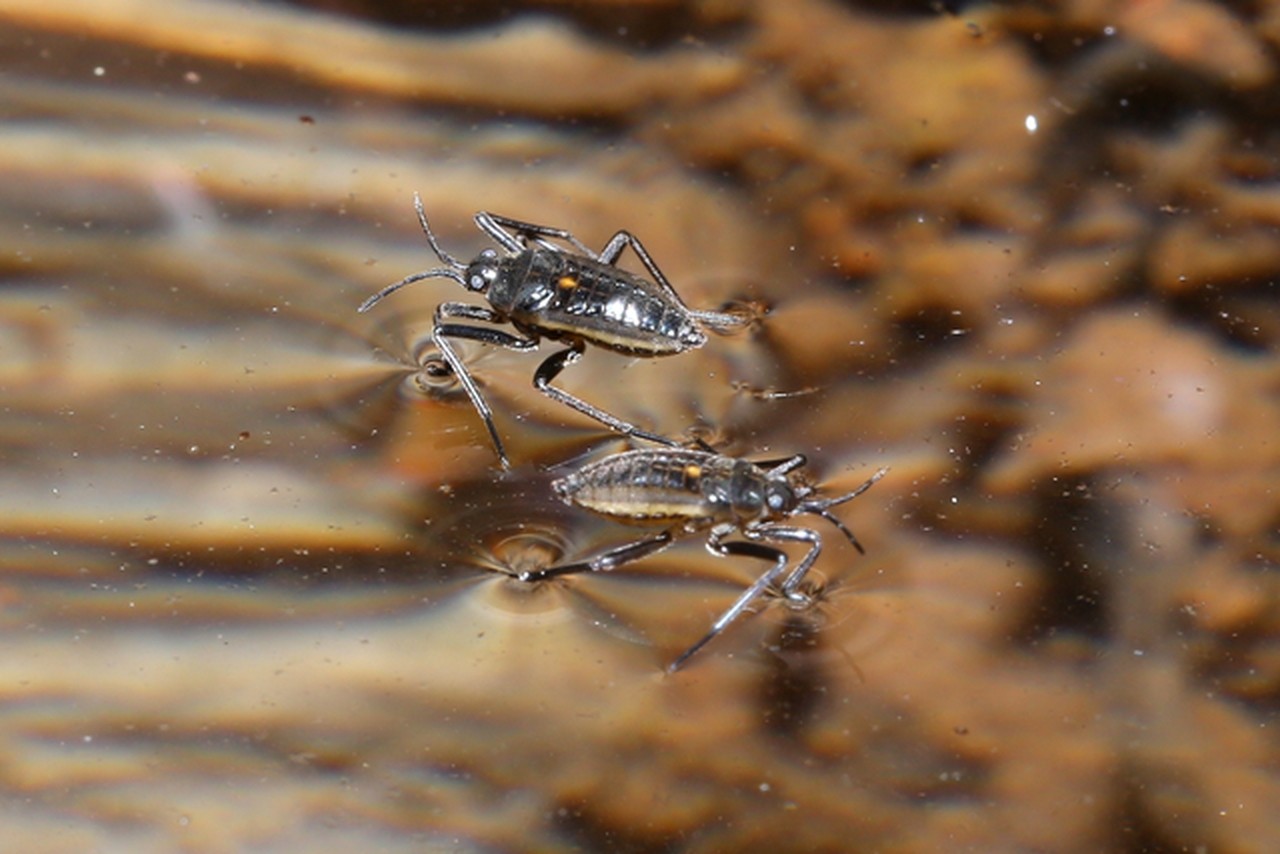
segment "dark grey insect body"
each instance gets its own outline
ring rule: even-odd
[[[829,509],[862,494],[888,471],[882,468],[849,494],[828,498],[815,498],[814,488],[800,479],[797,470],[806,463],[803,455],[756,463],[703,450],[662,449],[625,451],[587,465],[552,483],[552,488],[563,501],[623,523],[663,526],[661,532],[616,548],[591,559],[524,573],[521,578],[533,580],[586,571],[608,571],[666,548],[678,534],[708,530],[707,547],[716,556],[744,555],[764,560],[773,564],[714,622],[708,633],[671,663],[667,670],[676,670],[738,617],[749,605],[779,579],[782,595],[797,602],[805,599],[798,587],[821,554],[821,536],[814,530],[788,523],[795,515],[816,514],[833,523],[861,553],[864,549],[853,534]],[[787,553],[766,543],[801,542],[808,550],[789,572]],[[747,541],[726,540],[735,533]]]
[[[654,282],[602,262],[549,249],[534,249],[500,260],[498,274],[486,295],[491,305],[523,333],[572,342],[590,343],[624,354],[639,356],[658,356],[678,354],[704,345],[708,338],[696,316],[681,303],[676,303]]]
[[[641,358],[672,355],[704,346],[708,331],[727,331],[747,324],[746,315],[692,309],[686,306],[639,241],[626,231],[618,231],[599,253],[593,252],[569,232],[482,212],[475,214],[476,226],[501,246],[505,254],[488,247],[466,265],[442,251],[430,229],[420,198],[415,195],[415,206],[422,227],[435,254],[448,266],[415,273],[373,295],[358,308],[362,313],[401,287],[428,278],[450,278],[488,299],[489,307],[453,302],[441,303],[435,311],[432,339],[459,380],[485,424],[504,468],[510,464],[489,407],[449,339],[470,339],[524,352],[536,349],[542,337],[565,342],[569,347],[550,355],[537,369],[532,382],[541,392],[621,433],[672,447],[678,443],[624,421],[551,384],[561,371],[580,357],[588,344]],[[615,263],[629,245],[653,279],[618,268]],[[509,323],[518,334],[492,327]]]

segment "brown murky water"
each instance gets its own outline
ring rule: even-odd
[[[811,1],[490,4],[272,4],[0,0],[0,571],[0,834],[6,850],[889,851],[1280,851],[1280,570],[1280,114],[1275,89],[1280,7],[1177,0],[935,8]],[[538,356],[463,344],[516,466],[503,474],[465,396],[432,370],[431,311],[466,295],[446,279],[413,286],[360,316],[354,306],[383,285],[434,264],[409,202],[418,191],[446,248],[467,259],[486,243],[469,219],[478,209],[568,228],[595,246],[623,227],[637,234],[693,307],[747,300],[770,309],[754,328],[673,359],[639,360],[593,351],[562,376],[566,388],[632,422],[756,459],[805,452],[813,478],[835,495],[887,464],[890,475],[837,513],[868,548],[861,558],[827,522],[809,609],[768,599],[672,676],[662,672],[762,570],[755,561],[712,557],[697,537],[617,572],[522,584],[511,571],[583,558],[637,534],[553,500],[550,478],[627,445],[532,389]]]

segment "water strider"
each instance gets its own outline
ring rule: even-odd
[[[725,332],[743,327],[753,319],[747,314],[689,309],[637,238],[619,230],[597,254],[567,231],[481,212],[473,217],[478,228],[500,245],[502,252],[486,247],[467,265],[445,252],[433,236],[420,198],[415,193],[414,202],[422,228],[434,252],[446,266],[413,274],[370,296],[358,309],[363,313],[399,288],[428,278],[449,278],[487,299],[489,307],[457,302],[442,302],[435,311],[432,338],[485,424],[504,469],[511,466],[489,407],[450,339],[469,339],[518,351],[534,351],[543,337],[566,342],[568,347],[549,356],[537,369],[532,382],[541,392],[622,434],[673,447],[678,443],[628,423],[552,384],[563,369],[579,359],[588,344],[631,356],[652,357],[679,354],[705,345],[708,331]],[[625,248],[630,246],[653,279],[618,268],[615,264]],[[493,327],[510,323],[516,333]]]
[[[805,514],[819,515],[837,527],[861,554],[864,550],[854,535],[829,509],[861,495],[888,471],[882,468],[848,494],[818,499],[815,488],[800,479],[798,470],[807,462],[802,454],[779,460],[754,462],[705,450],[667,448],[621,452],[586,465],[553,482],[552,488],[563,501],[620,522],[661,526],[657,533],[610,550],[591,559],[523,572],[518,577],[530,581],[581,572],[609,571],[665,549],[678,534],[707,530],[707,548],[718,556],[744,555],[773,564],[714,622],[708,632],[667,667],[672,673],[736,619],[750,604],[780,579],[781,595],[799,603],[806,599],[799,586],[820,555],[822,541],[818,531],[789,523],[794,517]],[[798,542],[808,545],[808,551],[788,573],[787,553],[771,544]],[[734,533],[747,540],[727,540]]]

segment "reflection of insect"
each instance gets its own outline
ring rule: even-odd
[[[504,468],[510,464],[494,424],[492,412],[448,339],[470,339],[522,352],[536,349],[541,337],[568,342],[568,349],[551,354],[536,370],[533,383],[540,391],[620,433],[672,446],[674,441],[636,427],[551,384],[561,371],[579,358],[588,343],[628,355],[649,357],[676,354],[700,347],[707,341],[707,330],[726,331],[748,324],[749,317],[723,312],[693,310],[686,306],[639,241],[626,231],[618,231],[597,255],[566,230],[537,225],[482,212],[475,214],[476,226],[501,246],[505,254],[488,247],[466,265],[442,251],[430,229],[419,196],[414,197],[420,223],[434,252],[447,266],[416,273],[375,293],[358,308],[362,313],[403,286],[428,278],[450,278],[487,298],[489,307],[453,302],[441,303],[435,311],[432,339],[466,391],[485,424]],[[626,246],[630,246],[654,280],[622,270],[614,264]],[[452,320],[512,325],[519,333],[461,323]],[[551,240],[568,244],[570,252]]]
[[[528,581],[579,572],[611,570],[666,548],[677,533],[709,529],[707,548],[718,556],[747,555],[773,563],[714,623],[706,635],[672,662],[667,671],[673,672],[716,636],[783,575],[789,562],[784,551],[764,543],[802,542],[809,550],[779,584],[782,595],[800,603],[808,598],[798,588],[820,554],[822,540],[815,530],[784,523],[795,516],[811,512],[832,522],[861,553],[864,549],[850,530],[829,511],[863,493],[888,471],[882,468],[849,494],[821,499],[813,497],[814,488],[801,481],[795,473],[805,462],[804,456],[755,463],[702,450],[662,449],[625,451],[587,465],[551,484],[562,500],[625,523],[665,525],[663,531],[606,552],[588,560],[527,572],[520,577]],[[725,541],[735,532],[749,541]]]

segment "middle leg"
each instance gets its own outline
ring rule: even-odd
[[[564,368],[581,358],[583,348],[580,344],[552,354],[540,365],[535,374],[533,384],[540,391],[555,400],[589,417],[619,433],[669,447],[680,447],[679,442],[635,426],[551,384]]]

